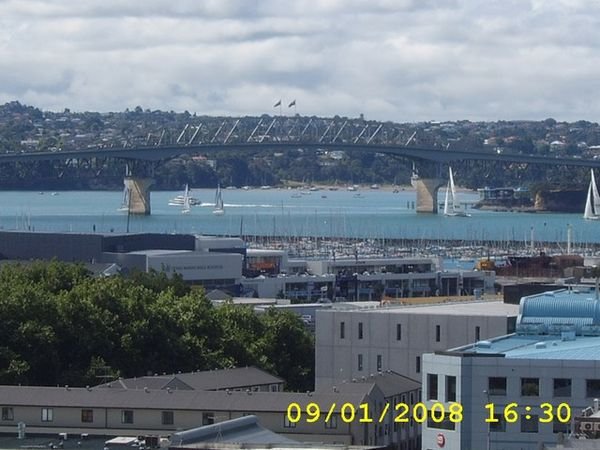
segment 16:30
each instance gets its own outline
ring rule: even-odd
[[[555,406],[547,402],[535,407],[540,409],[543,415],[541,417],[537,417],[537,421],[541,423],[549,423],[556,421],[563,423],[569,423],[571,418],[571,408],[569,404],[565,403],[561,403]],[[516,423],[521,415],[526,420],[530,420],[536,418],[529,413],[534,407],[530,406],[524,406],[525,412],[524,414],[517,411],[519,404],[515,402],[511,402],[501,409],[505,423]],[[488,423],[496,423],[501,420],[495,415],[495,403],[489,403],[484,406],[488,411],[488,416],[484,421]]]

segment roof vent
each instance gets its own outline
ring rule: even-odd
[[[168,393],[172,393],[172,389],[170,387],[166,387],[168,388],[166,389]]]
[[[65,385],[65,389],[68,391],[70,391],[70,389],[69,385]]]
[[[92,390],[90,386],[88,385],[86,385],[86,387],[87,391],[91,391]]]
[[[535,348],[538,349],[543,349],[547,347],[546,342],[539,342],[535,344]]]
[[[481,340],[483,341],[479,341],[476,343],[476,347],[481,348],[491,348],[492,343],[490,341],[486,340]]]
[[[561,334],[561,340],[564,341],[572,341],[576,340],[576,335],[575,331],[562,331]]]
[[[148,387],[144,387],[144,390],[147,394],[149,392],[149,388]]]

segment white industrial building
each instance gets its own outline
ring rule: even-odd
[[[423,355],[423,400],[430,406],[441,401],[447,411],[452,401],[461,404],[464,412],[463,420],[453,423],[446,421],[437,424],[430,420],[423,425],[423,449],[438,449],[440,441],[446,450],[491,449],[516,450],[538,448],[539,443],[550,444],[556,442],[558,433],[568,431],[571,423],[568,412],[574,417],[600,397],[600,301],[592,290],[568,290],[567,289],[524,297],[521,301],[515,334],[488,339],[472,340],[476,343],[444,351]],[[505,408],[512,403],[516,404],[509,408],[515,411],[513,420],[504,419]],[[498,421],[486,424],[486,418]]]
[[[510,333],[514,330],[519,305],[506,304],[499,301],[471,301],[407,306],[381,306],[373,302],[364,304],[335,306],[331,308],[318,310],[316,321],[316,386],[335,384],[345,380],[358,379],[380,371],[390,370],[414,379],[421,379],[422,354],[467,344],[472,341]]]

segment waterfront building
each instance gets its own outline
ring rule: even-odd
[[[518,314],[518,306],[495,301],[448,302],[433,304],[429,304],[381,306],[377,303],[334,305],[330,308],[318,310],[316,320],[316,353],[315,380],[316,386],[336,384],[346,380],[358,379],[383,371],[390,370],[414,379],[420,379],[422,375],[422,353],[444,350],[471,342],[513,332]],[[441,296],[438,301],[442,302],[447,299]]]
[[[447,411],[453,402],[460,404],[463,411],[462,419],[454,423],[447,420],[437,423],[430,420],[423,425],[423,449],[435,449],[442,440],[446,449],[451,450],[484,448],[514,450],[537,447],[541,443],[548,444],[556,442],[557,434],[569,432],[572,416],[592,404],[595,398],[600,398],[600,301],[597,294],[589,289],[570,290],[564,289],[525,297],[521,300],[515,334],[498,333],[498,337],[473,339],[470,344],[423,355],[422,379],[423,383],[423,399],[429,407],[440,402]]]
[[[277,296],[301,301],[338,300],[346,301],[379,300],[385,296],[396,298],[436,296],[474,295],[479,292],[494,292],[495,272],[470,270],[443,270],[440,262],[437,258],[417,257],[401,258],[397,257],[379,258],[340,258],[288,259],[284,251],[267,250],[256,253],[249,249],[248,259],[259,257],[261,264],[268,264],[270,268],[263,267],[266,272],[254,277],[245,277],[243,281],[244,288],[253,291],[260,297],[273,297]]]
[[[419,297],[441,295],[471,295],[481,292],[491,292],[494,288],[494,272],[469,270],[444,270],[438,258],[416,257],[390,257],[368,258],[357,255],[353,258],[328,257],[305,259],[291,259],[284,250],[247,249],[244,241],[238,238],[224,238],[209,236],[179,235],[145,233],[119,234],[20,232],[0,231],[0,257],[10,260],[57,259],[62,261],[73,262],[116,264],[123,271],[136,270],[166,272],[169,276],[178,272],[187,283],[203,285],[207,290],[220,289],[232,295],[256,296],[266,298],[285,298],[300,302],[378,300],[386,296],[394,298]]]

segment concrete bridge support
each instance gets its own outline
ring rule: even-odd
[[[124,181],[129,193],[128,206],[130,214],[143,215],[151,215],[150,191],[150,187],[153,183],[154,180],[147,178],[140,178],[131,176],[127,176]]]
[[[438,214],[438,202],[437,197],[439,188],[447,182],[440,178],[413,178],[411,181],[412,186],[416,189],[416,195],[417,199],[416,204],[416,213],[429,213]]]

